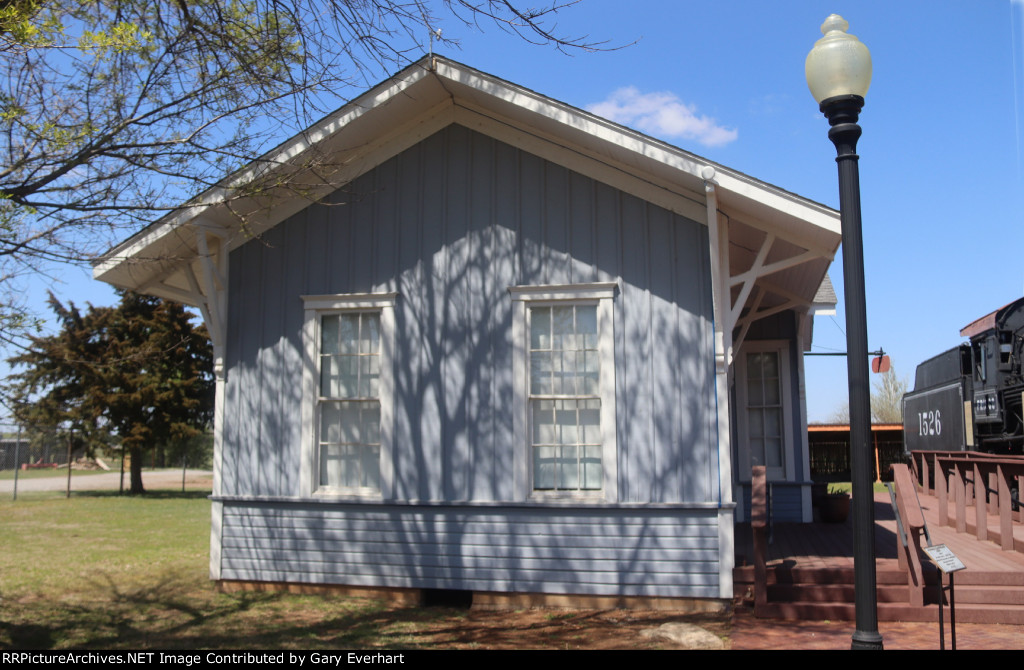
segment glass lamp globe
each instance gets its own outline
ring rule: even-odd
[[[805,64],[805,75],[810,90],[816,101],[820,103],[833,97],[852,95],[864,98],[870,85],[872,73],[871,57],[868,48],[855,37],[846,32],[849,26],[848,22],[836,14],[831,14],[822,25],[821,30],[824,36],[817,41],[807,57]]]

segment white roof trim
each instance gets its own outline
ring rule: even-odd
[[[194,234],[176,232],[204,217],[208,226],[232,188],[271,173],[277,165],[292,164],[318,144],[325,143],[329,152],[345,153],[345,166],[336,174],[342,181],[324,186],[332,189],[368,170],[406,146],[396,134],[406,137],[424,113],[438,119],[438,104],[452,102],[531,132],[541,141],[557,141],[564,147],[580,147],[582,155],[602,161],[618,170],[663,188],[665,184],[674,184],[680,197],[703,192],[702,169],[713,166],[721,210],[736,209],[736,215],[748,221],[762,221],[765,226],[793,228],[786,237],[825,237],[810,244],[810,248],[836,250],[841,230],[837,211],[566,104],[436,55],[431,62],[424,58],[350,102],[321,121],[276,147],[244,170],[225,179],[222,185],[210,188],[181,209],[169,214],[113,249],[94,266],[94,277],[122,286],[139,285],[173,273],[176,266],[187,262]],[[401,130],[358,127],[359,121],[371,125],[378,112],[387,118],[389,106]],[[285,206],[259,228],[274,226],[292,212]],[[139,261],[154,260],[148,271],[140,267]],[[331,147],[332,142],[348,146]]]

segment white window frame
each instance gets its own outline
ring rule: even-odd
[[[301,296],[304,304],[302,401],[301,416],[301,464],[300,486],[305,495],[388,499],[392,497],[393,485],[394,387],[395,305],[397,293],[379,293]],[[330,487],[320,486],[319,444],[321,323],[324,316],[346,312],[377,312],[380,317],[380,376],[378,382],[380,409],[380,490],[368,488]]]
[[[555,500],[610,502],[617,502],[617,449],[613,304],[617,286],[614,282],[566,285],[530,286],[514,286],[509,288],[513,303],[513,372],[515,380],[513,394],[513,431],[516,448],[513,456],[515,490],[519,492],[520,499],[540,501]],[[529,359],[530,307],[593,304],[597,306],[598,348],[600,371],[599,379],[601,452],[602,456],[602,489],[593,491],[542,491],[533,489],[532,421],[529,398]]]
[[[749,444],[750,436],[748,417],[748,401],[747,384],[748,378],[747,355],[754,353],[776,353],[778,357],[781,393],[782,435],[781,455],[783,462],[781,468],[768,468],[767,475],[769,480],[778,481],[792,481],[795,476],[795,463],[793,431],[793,400],[791,379],[792,373],[790,365],[790,342],[783,340],[745,341],[737,361],[736,390],[738,415],[737,419],[739,438],[739,459],[742,464],[741,479],[745,481],[751,481],[752,463],[751,452]]]

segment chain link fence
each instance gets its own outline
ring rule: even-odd
[[[101,443],[94,442],[87,446],[77,434],[68,434],[65,428],[26,426],[13,423],[0,423],[0,490],[11,493],[17,501],[19,489],[33,491],[54,490],[52,481],[30,485],[21,481],[67,477],[66,495],[70,496],[73,476],[104,473],[121,474],[120,489],[123,493],[130,485],[130,460],[117,441],[116,436],[103,439]],[[143,470],[155,472],[181,468],[181,491],[185,490],[188,471],[208,471],[212,465],[213,438],[209,432],[188,439],[155,444],[141,450],[137,455]],[[70,454],[71,461],[69,469],[69,443],[73,447]]]
[[[66,467],[68,460],[68,439],[66,434],[51,427],[43,428],[30,428],[11,423],[0,423],[0,472],[19,468],[23,470],[42,468]],[[159,444],[142,450],[142,467],[153,468],[177,467],[186,464],[190,468],[210,468],[212,463],[212,434],[204,433],[189,439],[171,444]],[[89,456],[99,456],[111,467],[120,461],[121,448],[114,442],[93,446]],[[77,463],[86,456],[86,450],[77,439],[70,457]]]

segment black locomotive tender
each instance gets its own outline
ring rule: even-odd
[[[917,368],[914,390],[903,397],[904,448],[908,456],[911,451],[978,451],[1001,454],[1024,454],[1024,375],[1021,368],[1024,355],[1024,297],[965,326],[959,333],[970,341],[921,363]]]

